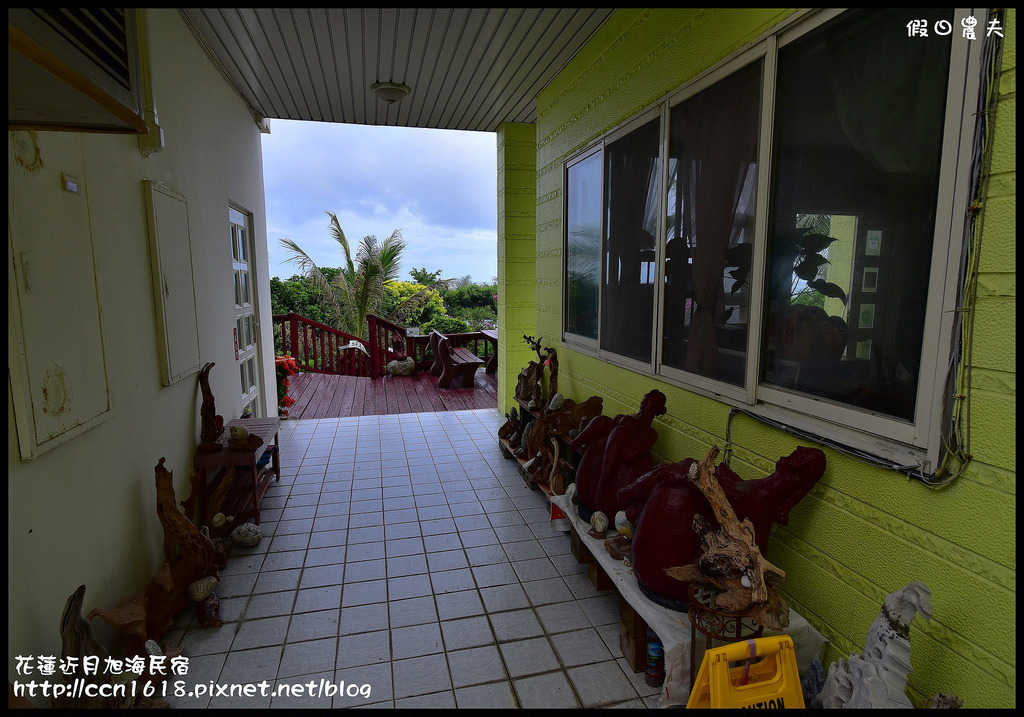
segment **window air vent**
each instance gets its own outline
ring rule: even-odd
[[[134,10],[98,8],[78,9],[9,9],[9,129],[63,130],[147,134],[148,127],[141,117],[140,86],[138,79],[138,48]]]

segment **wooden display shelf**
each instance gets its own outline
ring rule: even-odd
[[[234,466],[234,477],[221,510],[226,515],[234,515],[237,520],[251,517],[258,526],[260,519],[260,503],[272,479],[280,476],[280,451],[278,435],[281,419],[275,417],[258,419],[237,419],[229,422],[218,440],[222,445],[221,450],[210,453],[196,452],[194,460],[200,516],[205,516],[207,508],[207,498],[213,491],[214,485],[209,485],[208,473],[210,469],[220,469],[220,479],[211,482],[218,485],[220,480],[226,480],[228,466]],[[227,444],[230,427],[240,425],[246,427],[250,436],[258,436],[261,440],[260,444],[251,448],[232,449]],[[267,461],[261,460],[268,448],[272,452]]]
[[[517,461],[520,473],[526,483],[531,487],[535,487],[542,491],[549,499],[554,495],[547,482],[535,481],[524,466],[527,461],[522,460],[515,456],[510,446],[508,439],[502,438],[498,439],[500,449],[506,458]]]
[[[500,439],[503,451],[507,457],[513,458],[519,462],[522,475],[528,484],[542,486],[549,497],[554,494],[550,489],[546,481],[534,481],[527,471],[521,468],[530,459],[522,460],[513,455],[507,439]],[[568,471],[575,475],[575,467],[572,461],[564,457],[571,455],[568,442],[562,438],[558,438],[563,447],[557,460],[558,469]],[[529,408],[528,404],[516,397],[515,400],[521,410],[521,415],[527,415],[531,416],[530,422],[537,420],[541,413],[540,410]]]
[[[249,466],[236,467],[232,484],[228,489],[221,510],[226,515],[232,515],[236,517],[236,522],[255,517],[257,513],[257,508],[275,475],[270,463],[258,470],[255,485],[253,485],[252,472]],[[227,480],[227,470],[225,469],[216,482],[217,486],[223,480]],[[207,491],[212,492],[216,491],[216,486],[211,484]]]

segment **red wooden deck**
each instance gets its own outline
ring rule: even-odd
[[[437,412],[497,407],[497,383],[495,374],[485,374],[483,370],[478,370],[475,379],[475,387],[471,389],[460,388],[457,380],[452,388],[438,389],[438,378],[423,370],[410,377],[389,376],[376,379],[328,374],[300,373],[290,378],[289,395],[297,401],[290,409],[289,418],[311,419],[424,412]]]

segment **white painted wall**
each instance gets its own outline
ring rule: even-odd
[[[263,396],[271,398],[266,408],[275,413],[267,244],[260,133],[245,105],[202,52],[175,10],[147,10],[154,93],[166,149],[144,159],[135,136],[39,132],[37,136],[43,161],[58,140],[81,153],[90,214],[107,371],[111,387],[112,413],[107,421],[26,462],[19,456],[11,382],[20,378],[9,372],[9,579],[8,650],[9,680],[15,680],[14,655],[60,655],[59,621],[66,600],[82,583],[87,586],[84,609],[113,607],[126,595],[142,589],[162,564],[162,530],[155,512],[154,467],[162,456],[174,474],[178,500],[187,496],[193,451],[198,440],[200,395],[195,374],[166,388],[161,382],[143,179],[161,182],[188,199],[196,294],[201,362],[216,362],[210,378],[219,413],[227,420],[238,417],[238,380],[232,336],[234,321],[227,216],[229,202],[253,213],[264,364]],[[35,252],[61,252],[61,236],[26,237]],[[114,642],[108,628],[98,619],[93,622],[94,635],[110,647]],[[9,206],[10,213],[53,210],[47,207]],[[18,172],[9,171],[10,182],[25,181]],[[69,345],[64,360],[73,361],[74,345]],[[61,301],[54,301],[53,312],[61,311]]]

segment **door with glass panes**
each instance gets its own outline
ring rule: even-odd
[[[233,275],[235,312],[234,343],[240,393],[241,417],[257,417],[262,415],[260,405],[260,364],[258,341],[258,322],[255,278],[253,274],[252,255],[251,222],[249,216],[233,208],[229,208],[229,220]]]

